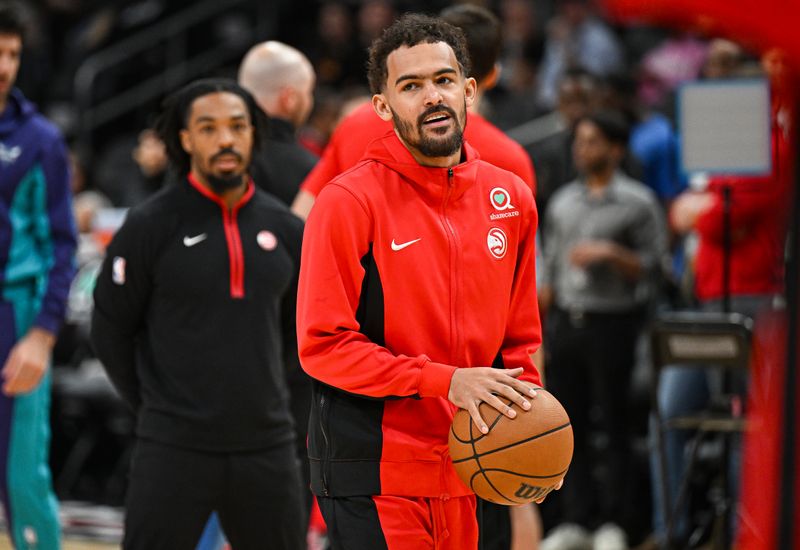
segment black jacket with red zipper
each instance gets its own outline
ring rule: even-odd
[[[295,354],[294,309],[303,223],[274,198],[254,188],[252,181],[242,198],[231,210],[190,175],[188,179],[169,186],[131,212],[111,243],[94,291],[95,306],[92,324],[92,343],[120,396],[137,412],[137,436],[186,448],[214,451],[241,451],[289,444],[293,439],[284,368]]]

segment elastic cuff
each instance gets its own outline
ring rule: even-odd
[[[33,326],[41,328],[48,331],[54,335],[54,337],[58,335],[61,324],[60,319],[53,317],[42,312],[38,315],[34,321]]]
[[[420,397],[442,397],[446,399],[448,395],[452,376],[457,368],[453,366],[429,361],[422,366],[419,388],[419,393]]]

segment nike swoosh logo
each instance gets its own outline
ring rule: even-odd
[[[417,239],[409,241],[404,243],[398,244],[395,243],[394,239],[392,240],[391,245],[392,250],[397,251],[401,250],[421,240],[421,238],[417,238]]]
[[[193,237],[185,236],[183,240],[183,244],[187,247],[191,247],[201,242],[207,238],[207,233],[203,233]]]

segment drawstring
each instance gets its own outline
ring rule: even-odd
[[[445,540],[449,537],[449,533],[447,526],[445,508],[445,503],[451,498],[446,493],[437,498],[431,499],[433,516],[434,548],[436,550],[440,549]]]
[[[449,537],[449,533],[447,526],[445,508],[445,504],[450,498],[449,493],[441,493],[439,497],[431,499],[433,521],[434,549],[438,550],[443,542]],[[448,461],[444,456],[440,462],[441,466],[440,471],[440,487],[446,487]]]

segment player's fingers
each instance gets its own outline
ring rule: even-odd
[[[3,375],[6,380],[1,390],[8,395],[15,395],[29,392],[36,387],[42,375],[43,371],[34,364],[25,362],[24,358],[16,356],[7,365],[7,369],[4,369]]]
[[[520,367],[517,368],[500,370],[496,372],[498,372],[514,378],[516,378],[524,373],[524,368]]]
[[[529,410],[531,406],[530,402],[513,387],[508,385],[499,385],[497,388],[497,393],[517,404],[519,406],[524,410]],[[522,391],[527,393],[527,386],[522,385]]]
[[[20,393],[24,387],[24,369],[15,369],[9,375],[3,385],[3,392],[7,395],[14,395]]]
[[[549,488],[551,489],[546,490],[546,491],[540,498],[533,500],[537,504],[541,504],[552,491],[554,487]]]
[[[18,372],[20,365],[20,361],[18,356],[15,350],[12,350],[5,362],[3,366],[2,371],[0,371],[0,376],[7,380],[11,378]]]
[[[508,385],[521,395],[532,399],[536,397],[536,388],[529,382],[517,379],[513,379]]]
[[[480,402],[477,403],[473,402],[466,409],[469,413],[473,421],[480,431],[480,432],[484,434],[488,433],[488,427],[481,415],[478,406]]]
[[[516,412],[506,401],[501,399],[495,394],[491,394],[484,399],[487,404],[493,407],[506,416],[512,419],[516,417]],[[507,388],[509,386],[504,386]]]

